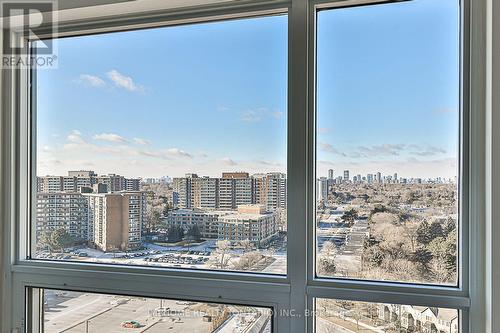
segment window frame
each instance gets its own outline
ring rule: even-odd
[[[475,283],[470,275],[469,260],[477,253],[470,247],[478,242],[477,235],[470,231],[479,221],[469,211],[476,209],[470,187],[472,172],[478,172],[482,166],[480,160],[470,160],[469,155],[480,142],[472,135],[478,135],[478,125],[471,117],[472,106],[470,100],[473,93],[470,89],[470,79],[472,64],[470,50],[471,39],[470,30],[479,28],[471,25],[477,23],[471,16],[471,5],[475,2],[466,0],[457,0],[460,7],[459,56],[460,75],[459,102],[460,113],[459,120],[459,172],[458,176],[459,202],[459,235],[458,240],[459,252],[457,278],[457,287],[426,284],[417,284],[398,282],[317,277],[315,268],[316,260],[316,223],[308,223],[307,237],[308,243],[314,245],[307,248],[308,259],[307,270],[309,283],[307,289],[309,308],[314,309],[314,298],[336,298],[346,300],[455,308],[459,310],[460,332],[476,332],[472,328],[480,324],[470,321],[471,296],[470,291],[471,283]],[[398,1],[375,0],[371,1],[355,0],[338,1],[324,0],[311,0],[309,10],[309,55],[308,80],[313,83],[308,86],[308,145],[310,149],[307,156],[308,212],[307,221],[316,221],[316,207],[315,196],[317,183],[316,166],[316,49],[317,45],[316,30],[317,13],[321,10],[333,10],[341,8],[390,4]],[[314,318],[309,318],[307,326],[315,326]]]
[[[273,307],[276,313],[285,313],[291,308],[298,314],[314,307],[314,298],[336,298],[357,301],[448,307],[460,309],[461,333],[484,331],[484,294],[485,264],[480,260],[485,252],[484,199],[484,178],[485,158],[483,130],[485,118],[485,27],[484,23],[485,1],[459,0],[461,4],[461,119],[461,191],[460,284],[458,288],[398,283],[316,278],[314,269],[315,261],[315,133],[315,45],[316,13],[318,9],[397,2],[399,0],[270,0],[246,0],[236,2],[143,13],[67,21],[58,25],[58,36],[78,35],[153,27],[199,23],[266,15],[288,14],[288,123],[287,138],[288,220],[287,276],[225,272],[215,272],[68,262],[47,262],[24,259],[27,254],[29,215],[25,208],[29,207],[29,181],[34,159],[29,159],[29,130],[34,118],[27,115],[37,96],[27,96],[28,71],[18,69],[2,69],[2,112],[0,120],[1,192],[0,209],[2,244],[0,260],[6,273],[0,281],[4,291],[0,308],[3,320],[0,324],[2,331],[23,331],[27,324],[27,290],[32,287],[185,299]],[[275,315],[273,319],[274,332],[314,332],[314,317]],[[42,26],[36,32],[49,38],[47,27]]]

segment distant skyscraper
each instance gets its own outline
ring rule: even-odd
[[[396,173],[394,173],[393,179],[394,177],[394,182],[397,182],[398,178],[398,174]]]
[[[345,181],[349,181],[350,177],[349,174],[349,170],[344,170],[344,176],[343,180]]]
[[[372,183],[373,181],[373,174],[367,174],[367,181],[368,183]]]
[[[376,175],[376,182],[378,183],[382,183],[382,176],[380,172],[377,172]]]
[[[333,169],[329,169],[328,172],[328,179],[333,179],[334,177],[334,173]]]
[[[318,200],[322,200],[326,201],[327,200],[328,192],[328,179],[324,177],[321,177],[318,182],[319,188],[319,196]]]

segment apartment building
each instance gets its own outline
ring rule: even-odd
[[[191,178],[191,200],[193,208],[200,208],[215,209],[219,207],[219,197],[218,193],[219,183],[219,178],[201,177]]]
[[[266,244],[278,232],[277,221],[277,214],[266,210],[265,206],[255,205],[241,205],[235,210],[208,210],[193,208],[195,209],[180,209],[169,212],[167,219],[167,226],[182,226],[186,232],[192,225],[197,225],[203,238],[227,240],[234,241],[249,240],[257,246]]]
[[[119,175],[113,174],[110,174],[106,175],[101,175],[97,177],[97,183],[106,185],[109,192],[112,192],[121,191],[125,189],[125,177]]]
[[[173,178],[173,191],[176,197],[177,206],[181,208],[192,208],[191,197],[191,177],[186,177],[182,178]],[[193,176],[197,177],[196,175]]]
[[[36,214],[36,234],[37,240],[44,231],[53,231],[59,229],[65,229],[75,240],[86,241],[89,235],[88,212],[88,203],[86,198],[80,193],[71,193],[59,192],[57,193],[37,193]]]
[[[146,205],[146,200],[144,192],[118,192],[114,193],[95,193],[83,194],[88,200],[89,213],[88,215],[89,225],[92,225],[92,236],[90,240],[98,248],[104,251],[127,250],[135,249],[141,246],[142,240],[141,236],[143,223],[145,219]]]
[[[139,178],[125,178],[125,186],[124,190],[127,191],[140,191],[140,182],[141,182]]]
[[[200,208],[230,210],[235,209],[240,205],[255,204],[260,204],[271,210],[286,208],[286,175],[282,173],[274,173],[250,175],[244,172],[239,172],[235,173],[223,173],[222,178],[199,177],[195,174],[187,174],[186,177],[178,178],[174,178],[173,183],[173,190],[175,194],[179,208]]]
[[[75,241],[90,242],[104,251],[115,250],[125,250],[137,248],[141,245],[141,240],[142,225],[145,221],[146,203],[145,193],[141,192],[92,193],[42,192],[37,194],[36,225],[36,239],[45,231],[52,231],[64,228]]]
[[[198,209],[180,209],[178,210],[170,211],[167,218],[167,226],[180,226],[186,231],[194,225],[197,225],[202,238],[216,239],[218,236],[218,220],[220,215],[228,214],[228,212],[220,211],[210,211]]]
[[[282,208],[286,208],[287,202],[287,184],[286,175],[283,173],[268,173],[266,174],[257,174],[252,176],[255,180],[254,191],[254,204],[264,205],[267,209],[272,210]]]
[[[219,209],[236,209],[238,205],[251,204],[253,203],[253,179],[245,172],[224,172],[219,180]]]
[[[47,176],[37,177],[37,192],[45,192],[49,193],[58,192],[80,192],[84,188],[93,188],[94,185],[99,184],[105,184],[108,192],[129,191],[140,191],[140,179],[130,179],[116,174],[98,175],[93,171],[88,171],[82,170],[80,171],[69,171],[67,176]]]
[[[237,241],[249,240],[258,247],[267,244],[277,233],[277,226],[275,214],[266,210],[264,206],[258,205],[240,205],[235,213],[220,216],[218,222],[218,239],[239,242]]]
[[[233,208],[235,208],[241,205],[245,205],[254,203],[253,198],[253,180],[248,177],[246,178],[240,178],[234,179],[235,196]]]
[[[218,191],[219,201],[219,208],[222,209],[229,210],[234,209],[236,205],[235,180],[231,178],[226,178],[222,177],[224,178],[219,179],[219,187]]]
[[[92,185],[96,183],[97,174],[93,171],[85,170],[80,170],[78,171],[68,171],[68,176],[71,177],[76,178],[76,185],[78,191],[81,187],[92,187]]]

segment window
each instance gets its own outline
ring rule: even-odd
[[[267,333],[271,332],[271,313],[270,309],[237,305],[230,305],[180,300],[147,298],[56,290],[35,290],[40,295],[43,306],[43,332],[48,333],[71,332],[118,332],[133,329],[141,329],[142,331],[155,332],[175,331],[202,332],[224,331],[231,332],[235,330],[246,331],[252,331]]]
[[[286,265],[286,34],[286,16],[272,16],[231,21],[64,38],[58,41],[60,59],[57,70],[39,70],[36,76],[36,175],[36,211],[33,220],[34,237],[33,259],[59,260],[182,268],[230,270],[284,274]],[[145,53],[152,57],[151,61],[143,61]]]
[[[418,0],[406,3],[325,10],[318,12],[317,43],[317,211],[316,215],[317,253],[317,275],[324,277],[343,277],[355,279],[384,280],[457,286],[459,248],[459,145],[460,141],[459,120],[460,91],[459,76],[459,2],[453,0],[447,1]]]
[[[474,67],[483,62],[482,51],[471,52],[475,23],[470,20],[471,0],[429,0],[395,1],[250,0],[229,1],[165,10],[159,2],[126,1],[103,8],[73,9],[61,17],[57,33],[43,25],[33,30],[38,37],[57,42],[57,68],[14,66],[3,71],[2,88],[5,111],[0,118],[1,190],[2,252],[1,259],[9,262],[2,296],[0,330],[26,333],[125,331],[313,333],[318,332],[479,333],[473,285],[480,286],[482,267],[469,268],[469,256],[485,244],[479,244],[482,202],[470,199],[483,191],[483,162],[469,156],[480,144],[481,122],[471,101],[485,98],[481,87],[471,84]],[[32,48],[42,42],[31,35],[22,40]]]
[[[316,299],[316,320],[317,332],[325,333],[334,332],[396,332],[400,331],[405,332],[443,332],[458,333],[459,314],[457,310],[444,308],[395,304],[381,303],[354,302],[341,300],[321,299]]]

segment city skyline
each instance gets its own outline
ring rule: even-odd
[[[111,191],[116,191],[114,186],[123,186],[123,191],[128,190],[139,191],[139,185],[141,182],[145,184],[174,183],[176,179],[196,178],[197,179],[216,179],[220,180],[231,179],[248,179],[256,176],[275,175],[283,176],[283,179],[287,179],[286,173],[276,171],[251,173],[244,170],[228,171],[223,171],[218,175],[214,176],[210,176],[195,172],[185,174],[178,177],[172,177],[168,175],[164,175],[160,177],[141,177],[141,176],[130,178],[115,172],[96,173],[92,170],[78,169],[80,170],[67,170],[65,174],[37,175],[38,181],[37,187],[40,188],[41,181],[44,179],[50,179],[51,185],[44,186],[60,186],[62,191],[68,191],[68,188],[78,193],[77,187],[81,185],[91,187],[91,185],[78,183],[78,173],[90,173],[95,179],[109,183],[108,186]],[[382,182],[390,182],[394,183],[419,181],[424,182],[457,182],[457,176],[451,177],[408,177],[396,171],[389,173],[384,173],[376,171],[364,174],[355,172],[350,172],[353,170],[342,170],[336,171],[332,169],[328,169],[327,174],[316,174],[316,181],[329,180],[339,181],[338,180],[358,183],[363,182],[373,183]],[[75,183],[69,184],[69,180]],[[54,181],[60,182],[55,185]]]
[[[251,173],[286,172],[287,84],[287,16],[268,17],[59,39],[59,69],[40,71],[38,78],[37,141],[38,175],[61,174],[66,170],[91,169],[101,174],[111,169],[127,177],[180,177],[189,172],[215,177],[225,171],[247,171]],[[417,2],[359,9],[320,12],[318,24],[318,103],[317,174],[322,175],[330,168],[364,174],[376,171],[389,174],[395,170],[409,178],[454,177],[457,173],[458,129],[458,50],[453,53],[458,35],[456,22],[450,18],[450,3],[425,0]],[[356,16],[358,10],[374,10],[388,19],[377,25]],[[367,45],[374,50],[367,58],[360,55],[359,45]],[[421,61],[421,52],[429,52],[427,61]],[[79,51],[82,47],[89,51],[84,59]],[[152,61],[144,61],[144,54],[150,55]],[[415,16],[415,10],[426,14]],[[215,33],[220,37],[215,39],[209,37]],[[335,52],[339,45],[343,52]]]

